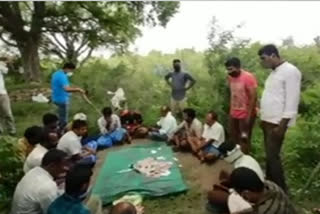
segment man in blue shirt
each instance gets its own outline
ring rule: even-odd
[[[62,129],[66,126],[68,118],[68,111],[69,97],[69,93],[76,92],[78,92],[83,94],[86,92],[82,89],[77,87],[72,87],[70,86],[69,77],[67,76],[71,76],[76,67],[73,63],[68,63],[64,64],[63,69],[60,69],[55,72],[52,76],[51,82],[52,96],[52,100],[55,105],[57,105],[58,109],[59,120],[60,124],[60,128]]]
[[[92,212],[83,202],[87,195],[90,179],[92,175],[92,169],[85,165],[78,164],[71,168],[68,172],[66,177],[65,186],[65,193],[59,197],[50,205],[48,209],[47,214],[89,214]]]

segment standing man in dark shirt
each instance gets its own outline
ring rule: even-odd
[[[196,81],[194,79],[190,74],[181,71],[181,61],[178,59],[174,59],[173,62],[173,67],[174,71],[166,75],[165,78],[166,81],[171,88],[172,89],[171,98],[171,109],[174,114],[177,114],[182,115],[182,112],[185,106],[186,100],[186,91],[193,87]]]

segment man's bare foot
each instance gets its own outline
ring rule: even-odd
[[[201,153],[203,152],[200,152],[196,153],[197,158],[199,159],[201,163],[205,160],[205,158],[203,154]]]

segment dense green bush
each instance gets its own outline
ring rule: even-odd
[[[116,56],[107,60],[99,58],[92,58],[71,77],[71,82],[75,85],[86,88],[89,92],[89,97],[99,109],[110,104],[111,96],[106,94],[107,90],[114,91],[121,86],[126,94],[129,108],[142,111],[146,125],[153,125],[159,117],[159,107],[170,103],[170,91],[163,78],[165,74],[171,70],[172,60],[179,57],[182,61],[184,69],[193,75],[197,82],[195,86],[188,93],[188,105],[196,109],[201,120],[209,110],[213,109],[219,114],[219,118],[223,125],[227,128],[228,121],[229,93],[227,85],[227,76],[223,63],[228,56],[237,56],[242,60],[243,68],[253,72],[259,81],[258,95],[261,96],[265,80],[270,71],[262,69],[257,56],[257,52],[261,44],[257,43],[251,44],[235,40],[231,36],[225,47],[220,43],[216,43],[214,47],[205,52],[197,52],[192,49],[178,50],[172,54],[165,54],[155,51],[150,52],[148,56],[141,56],[130,53],[123,56]],[[320,131],[320,82],[320,53],[316,46],[305,46],[303,47],[281,47],[281,53],[288,61],[294,63],[301,71],[303,75],[303,80],[299,118],[296,126],[288,131],[284,145],[283,158],[290,188],[294,195],[305,183],[312,170],[320,160]],[[23,133],[24,129],[32,125],[41,124],[41,116],[48,111],[55,111],[54,105],[25,102],[12,103],[17,123],[19,134]],[[90,132],[97,132],[96,121],[100,115],[78,95],[74,93],[72,97],[70,118],[75,112],[85,112],[89,118]],[[5,197],[9,197],[19,176],[19,163],[14,161],[9,155],[12,151],[7,149],[6,144],[0,143],[0,151],[6,151],[3,157],[7,157],[11,162],[1,162],[7,164],[6,170],[16,176],[10,180],[10,185],[2,186]],[[264,167],[263,135],[259,127],[259,120],[257,120],[252,141],[253,147],[253,154]],[[42,66],[46,69],[44,73],[44,86],[49,86],[50,74],[59,66],[45,59]],[[315,200],[313,196],[319,194],[320,179],[315,179],[305,199]],[[16,83],[12,86],[9,81],[8,90],[20,89],[24,84],[20,87]]]
[[[0,137],[0,155],[1,159],[0,164],[0,211],[3,209],[7,209],[11,201],[14,190],[16,185],[22,176],[23,172],[22,171],[22,163],[17,154],[17,149],[15,145],[17,144],[17,139],[10,137]]]

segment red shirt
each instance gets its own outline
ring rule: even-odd
[[[231,117],[238,119],[243,119],[248,117],[249,115],[249,105],[250,95],[249,90],[253,88],[254,89],[258,88],[258,84],[256,79],[254,75],[244,70],[241,70],[241,74],[237,77],[233,77],[229,76],[228,79],[230,87],[231,93],[231,98],[230,113]]]

